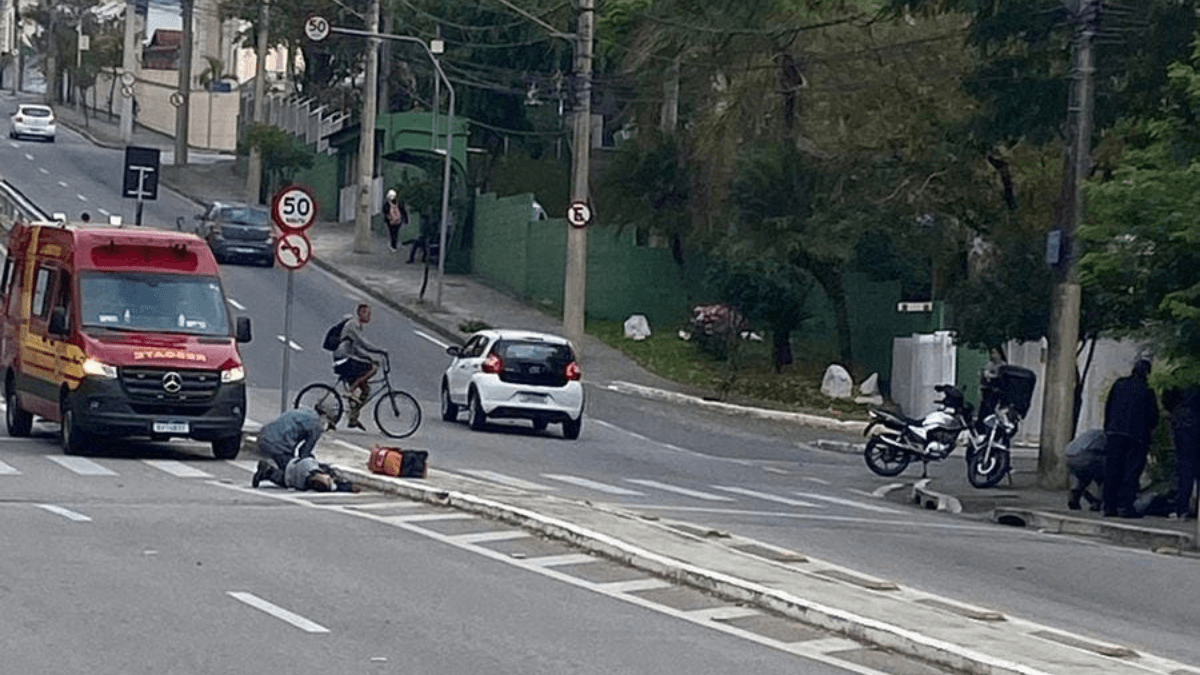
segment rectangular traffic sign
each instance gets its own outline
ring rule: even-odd
[[[158,177],[160,168],[160,150],[155,148],[132,146],[127,146],[125,151],[122,196],[126,198],[133,198],[143,200],[157,200]]]

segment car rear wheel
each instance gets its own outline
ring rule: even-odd
[[[477,431],[484,429],[487,423],[487,418],[486,414],[483,410],[478,394],[474,391],[469,394],[468,407],[468,415],[470,428]]]
[[[457,421],[459,410],[458,405],[452,402],[447,384],[444,381],[441,388],[441,416],[444,421],[451,422]]]
[[[11,391],[11,386],[6,398],[6,424],[8,435],[12,437],[26,437],[30,434],[34,415],[20,408],[18,397],[15,391]]]
[[[567,420],[562,423],[562,429],[564,438],[568,440],[577,440],[581,431],[583,417],[582,413],[579,418],[574,420]]]

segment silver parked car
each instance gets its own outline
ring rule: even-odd
[[[10,117],[9,137],[13,139],[24,137],[38,137],[54,143],[56,135],[56,120],[53,110],[48,106],[40,104],[19,104],[18,108]]]
[[[489,329],[474,333],[463,347],[451,346],[446,351],[453,359],[443,375],[441,386],[441,411],[443,420],[456,421],[460,408],[466,408],[471,429],[482,430],[490,419],[529,419],[535,430],[542,431],[551,423],[561,424],[564,438],[578,439],[582,427],[584,400],[581,372],[571,343],[563,337],[530,331]]]

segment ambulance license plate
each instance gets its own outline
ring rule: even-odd
[[[187,434],[190,430],[188,422],[153,422],[153,433]]]

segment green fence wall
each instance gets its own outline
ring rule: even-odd
[[[339,167],[337,155],[316,152],[315,147],[296,139],[295,143],[298,147],[307,149],[312,155],[313,163],[310,168],[299,171],[294,178],[294,182],[311,188],[318,207],[318,219],[336,222],[338,218]]]
[[[623,320],[632,314],[645,314],[654,330],[672,332],[686,323],[693,305],[718,301],[703,285],[704,260],[694,259],[680,267],[667,249],[636,246],[633,231],[619,232],[613,227],[593,227],[588,233],[587,317],[596,319]],[[476,196],[473,238],[470,253],[470,273],[486,280],[491,285],[524,300],[556,308],[562,307],[567,224],[564,219],[531,220],[533,195],[523,194],[500,198],[491,193]],[[897,311],[901,290],[898,282],[874,282],[860,274],[847,274],[846,281],[856,382],[875,371],[886,384],[891,374],[892,338],[941,329],[941,306],[931,313],[901,313]],[[839,352],[835,317],[831,303],[818,286],[809,297],[809,318],[793,338],[797,356],[834,363]]]

